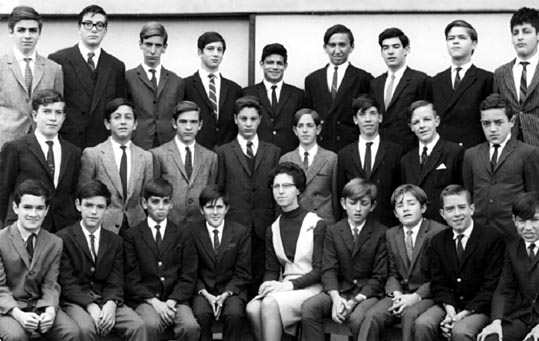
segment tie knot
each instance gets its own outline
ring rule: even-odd
[[[52,147],[54,143],[55,142],[48,140],[50,141],[46,141],[46,144],[50,147]]]
[[[161,226],[158,224],[157,224],[154,226],[156,230],[159,230]]]
[[[535,243],[531,243],[528,247],[529,250],[532,251],[535,249],[536,245]]]
[[[305,151],[304,153],[304,157],[308,157],[309,156],[309,152]]]
[[[272,85],[271,88],[272,90],[276,90],[277,86],[278,85]]]
[[[208,76],[210,80],[212,80],[216,78],[216,75],[212,73],[211,72]]]
[[[124,153],[125,151],[127,147],[128,146],[122,145],[119,147],[121,148]]]
[[[414,233],[413,232],[411,229],[408,229],[406,232],[407,235],[410,236]]]
[[[252,147],[253,146],[253,142],[252,141],[248,141],[247,143],[247,147]]]
[[[149,72],[153,75],[155,75],[156,71],[156,70],[152,68],[148,70],[150,71]]]
[[[338,66],[334,66],[334,71],[337,72],[338,68]]]
[[[219,233],[219,231],[216,227],[213,231],[214,235],[218,235]]]
[[[93,242],[95,240],[95,236],[92,232],[89,236],[90,240]]]
[[[90,52],[87,54],[88,58],[92,58],[96,55],[95,54],[94,52]]]
[[[187,147],[186,145],[185,149],[187,153],[190,153],[191,151],[188,145]]]
[[[23,60],[27,63],[31,62],[32,60],[33,59],[29,57],[27,58],[23,58]]]
[[[36,238],[36,233],[31,233],[28,239],[29,242]],[[536,244],[531,244],[534,245]]]
[[[393,80],[395,79],[395,75],[396,74],[392,73],[390,78]]]
[[[500,146],[500,144],[493,144],[493,147],[496,151]]]
[[[456,237],[459,242],[461,242],[464,236],[464,234],[458,234],[457,237]]]
[[[455,69],[458,74],[462,69],[462,67],[456,67]]]
[[[529,64],[531,64],[529,62],[525,61],[521,61],[520,63],[525,70],[527,66]]]
[[[366,142],[366,146],[369,147],[371,147],[373,143],[374,142]]]

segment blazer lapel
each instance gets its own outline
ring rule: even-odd
[[[194,149],[194,156],[195,154],[191,178],[189,181],[190,183],[194,182],[194,181],[196,177],[199,173],[199,169],[200,169],[202,164],[206,161],[204,158],[204,156],[200,147],[201,146],[196,143],[193,145]]]
[[[403,89],[407,87],[409,82],[410,82],[410,72],[408,67],[407,66],[405,70],[401,79],[397,85],[393,94],[391,98],[391,100],[387,109],[389,109],[396,101],[400,95],[403,90]],[[385,116],[384,119],[388,119]],[[386,76],[387,78],[387,74],[386,72]]]
[[[213,107],[211,102],[206,91],[202,82],[198,71],[193,75],[193,79],[192,77],[194,87],[197,91],[198,92],[200,97],[204,102],[207,106],[209,108],[213,111]]]
[[[145,167],[144,156],[141,150],[132,142],[130,147],[131,151],[131,172],[129,182],[127,189],[127,197],[125,198],[126,202],[133,194],[135,190],[140,183],[144,176],[143,174]]]
[[[494,174],[498,169],[505,161],[509,155],[513,152],[516,147],[517,143],[516,139],[512,138],[506,143],[506,144],[502,151],[495,168],[494,170]]]
[[[205,223],[200,223],[197,228],[195,234],[196,238],[197,238],[201,241],[202,247],[208,258],[214,260],[215,262],[215,254],[209,234]]]
[[[112,183],[118,192],[122,194],[122,199],[124,195],[121,180],[115,158],[114,159],[114,154],[111,143],[109,138],[102,147],[100,151],[101,154],[102,166],[109,177]]]
[[[255,166],[254,168],[256,173],[256,169],[257,170],[260,164],[263,159],[267,149],[267,143],[259,139],[259,144],[258,149],[255,156]]]
[[[7,62],[8,66],[11,70],[14,76],[22,88],[23,89],[28,93],[28,89],[27,89],[25,80],[20,68],[19,64],[14,55],[12,51],[10,51],[7,56]]]
[[[186,174],[185,167],[181,158],[181,155],[176,144],[175,140],[173,138],[173,140],[169,142],[168,149],[168,154],[169,156],[177,166],[180,172],[186,181],[189,183],[189,179]]]
[[[426,163],[421,171],[420,170],[419,185],[420,185],[428,174],[430,174],[438,164],[439,161],[442,155],[443,140],[439,140],[434,147],[430,155],[427,159]],[[419,156],[416,152],[416,156],[417,156],[419,161]]]
[[[328,162],[328,160],[325,155],[326,153],[322,151],[319,146],[318,151],[314,158],[312,163],[309,167],[306,173],[306,184],[309,184],[313,179],[319,172],[322,167]],[[299,160],[300,157],[298,151],[296,154]],[[303,164],[303,161],[301,159],[300,164]]]
[[[330,104],[330,110],[326,113],[322,113],[320,114],[322,118],[328,117],[324,115],[328,115],[334,108],[333,99],[332,99],[330,90],[327,84],[327,70],[330,65],[331,64],[327,64],[325,68],[321,69],[316,76],[316,80],[315,84],[319,87],[319,91],[314,93],[322,97],[323,97],[324,102]]]
[[[404,238],[405,238],[402,225],[400,226],[397,232],[396,237],[396,242],[398,253],[402,260],[404,260],[403,264],[405,265],[405,269],[408,273],[409,272],[411,268],[411,266],[408,261],[407,256],[405,243]]]
[[[516,85],[514,81],[512,69],[516,60],[517,59],[513,59],[510,63],[503,65],[501,70],[504,77],[503,78],[505,85],[505,86],[509,91],[511,97],[510,101],[514,103],[519,103],[517,95]]]
[[[144,228],[140,229],[139,232],[141,238],[150,250],[156,255],[158,255],[158,251],[156,245],[152,232],[149,227],[146,220],[146,223],[144,224]],[[164,231],[168,232],[168,228]]]
[[[446,109],[449,108],[449,102],[453,94],[453,86],[451,76],[451,68],[447,68],[441,75],[441,88],[444,99],[447,104],[445,107]],[[442,114],[441,112],[440,115]]]
[[[232,151],[236,156],[240,164],[249,175],[250,176],[252,175],[251,170],[247,163],[246,157],[241,148],[236,138],[231,144],[231,147]],[[259,149],[257,152],[256,159],[258,159],[261,154],[259,153],[261,148],[262,143],[259,143]]]
[[[480,236],[478,230],[479,228],[476,224],[466,244],[462,260],[460,263],[459,268],[463,266],[474,252],[478,245]]]
[[[386,141],[381,139],[379,147],[377,153],[375,157],[373,167],[372,165],[371,178],[373,173],[374,174],[382,163],[385,157],[385,155],[387,151],[388,145]],[[359,152],[358,150],[358,154],[359,156]]]
[[[88,246],[88,242],[83,232],[82,233],[82,228],[80,224],[80,222],[79,222],[69,227],[73,230],[71,232],[73,236],[74,241],[78,244],[79,248],[83,250],[83,252],[88,259],[90,263],[95,264],[89,248]],[[102,249],[101,244],[101,240],[99,250],[100,252]]]
[[[411,272],[413,268],[422,249],[425,240],[430,228],[428,221],[424,218],[419,229],[418,234],[416,238],[413,250],[411,263],[409,268],[409,272]]]
[[[291,97],[291,94],[288,88],[288,84],[283,83],[280,94],[277,107],[277,112],[273,115],[278,116],[279,115]]]
[[[67,148],[65,140],[63,140],[59,135],[58,137],[60,142],[61,148],[61,158],[60,171],[58,181],[58,185],[62,181],[63,177],[65,174],[69,161],[71,158],[71,151]]]
[[[340,227],[341,236],[344,243],[348,249],[351,254],[353,253],[354,249],[354,239],[352,234],[351,229],[347,220],[343,220]]]
[[[30,262],[28,253],[21,235],[17,228],[16,223],[15,223],[10,226],[9,225],[10,233],[10,238],[12,242],[14,248],[17,252],[27,268],[30,268]]]
[[[233,235],[232,234],[228,228],[227,230],[226,225],[225,225],[223,229],[222,237],[220,242],[220,246],[218,250],[217,249],[216,260],[216,266],[219,266],[220,262],[222,259],[226,248],[230,243],[232,240]]]
[[[224,104],[225,99],[227,98],[227,94],[230,86],[229,82],[225,78],[221,76],[221,84],[219,94],[219,111],[221,110]],[[219,115],[220,118],[223,115]]]
[[[530,84],[528,88],[527,89],[525,100],[524,99],[523,103],[527,101],[529,97],[530,98],[532,98],[528,95],[533,94],[534,94],[534,89],[538,86],[539,82],[539,63],[538,63],[534,72],[534,75]]]
[[[373,231],[373,227],[371,221],[372,220],[367,220],[354,244],[354,249],[352,255],[353,258],[356,254],[361,248],[368,240]]]
[[[136,69],[137,76],[141,83],[143,83],[149,90],[153,92],[155,91],[151,82],[148,78],[146,73],[144,69],[140,64]],[[162,69],[161,76],[162,79],[163,77],[163,73],[164,69]],[[161,83],[161,78],[160,80],[160,85]]]
[[[452,107],[457,100],[461,98],[464,93],[476,80],[477,77],[476,74],[477,69],[473,64],[468,70],[462,79],[458,87],[454,90],[449,102],[448,101],[447,108]],[[451,73],[448,74],[451,75]]]
[[[329,112],[333,111],[337,105],[339,103],[342,101],[342,97],[348,92],[350,88],[354,83],[356,79],[355,78],[352,74],[352,70],[353,66],[350,64],[346,70],[345,74],[340,84],[334,100],[333,99],[331,107],[329,111]],[[329,93],[329,89],[326,90],[330,96],[331,99],[331,93]],[[324,78],[324,83],[322,84],[327,84],[327,82]]]
[[[270,113],[271,117],[273,117],[277,114],[273,112],[272,113],[272,109],[271,104],[268,98],[267,92],[265,86],[263,82],[256,84],[256,89],[259,100],[261,105],[265,108],[268,113]]]
[[[94,94],[92,101],[91,112],[93,112],[99,103],[110,77],[112,70],[111,56],[102,49],[101,52],[96,69],[98,76],[95,87]]]
[[[488,142],[483,142],[479,147],[478,153],[479,153],[480,162],[482,162],[484,167],[491,176],[493,174],[490,163],[489,149],[489,145]]]
[[[28,147],[30,151],[36,158],[41,166],[45,171],[50,181],[53,182],[53,178],[49,171],[49,170],[45,157],[41,148],[34,134],[29,134],[26,141],[27,141]]]
[[[36,60],[34,66],[34,71],[32,85],[32,95],[36,90],[38,85],[43,77],[45,65],[45,58],[41,56],[36,54]]]
[[[79,88],[83,88],[89,98],[92,98],[92,93],[95,91],[89,85],[93,84],[94,82],[91,71],[88,66],[87,61],[83,58],[77,45],[71,48],[70,55],[69,59],[76,76],[79,80],[82,86]]]
[[[353,145],[349,151],[351,155],[353,162],[353,163],[356,168],[357,172],[360,176],[360,177],[364,177],[364,171],[362,163],[362,161],[360,158],[359,151],[359,147],[357,141]],[[380,152],[380,150],[377,151]]]
[[[407,164],[412,168],[412,171],[410,175],[412,176],[412,181],[409,181],[410,183],[420,185],[420,180],[422,181],[423,177],[421,177],[421,171],[419,153],[419,149],[414,149],[412,150],[411,159],[411,164]]]
[[[167,253],[170,248],[174,246],[174,245],[173,241],[177,239],[176,236],[178,232],[175,227],[174,225],[170,224],[167,222],[165,233],[162,238],[162,241],[160,249],[156,251],[161,255],[163,255]],[[151,235],[152,239],[153,241],[153,235],[152,237]],[[154,244],[155,246],[155,241]]]
[[[102,229],[99,240],[99,244],[96,261],[95,264],[96,264],[96,268],[101,267],[101,263],[103,260],[105,254],[109,254],[110,243],[110,239],[104,237],[103,229]],[[107,264],[104,265],[108,267],[112,266],[112,264],[105,263]]]
[[[162,67],[157,90],[156,98],[160,98],[159,97],[163,91],[169,79],[169,71]]]

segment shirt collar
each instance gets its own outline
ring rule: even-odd
[[[156,70],[156,75],[161,73],[162,66],[160,63],[159,65],[155,67],[151,67],[145,64],[146,63],[141,63],[142,68],[143,68],[147,75],[150,71],[150,69],[152,69]]]
[[[283,86],[284,81],[282,80],[276,83],[272,83],[264,79],[263,82],[266,89],[268,91],[272,90],[272,86],[276,85],[277,86],[276,91],[282,89],[282,84]]]
[[[359,144],[362,145],[366,145],[367,142],[373,142],[373,145],[379,145],[380,141],[380,136],[378,133],[375,138],[372,140],[368,141],[360,135],[359,138]]]
[[[394,74],[396,79],[401,79],[407,67],[405,63],[401,68],[394,72],[388,69],[387,73],[387,77],[389,77],[393,74]]]
[[[185,151],[186,146],[187,147],[190,147],[192,152],[194,152],[194,147],[196,142],[194,141],[190,144],[188,145],[181,141],[179,137],[176,134],[175,139],[175,141],[177,146],[180,151]]]
[[[82,231],[88,241],[88,239],[91,233],[84,227],[82,221],[80,222],[80,226],[82,230]],[[95,237],[98,242],[99,240],[101,229],[101,225],[100,225],[93,234]]]
[[[159,225],[161,229],[167,226],[167,218],[166,218],[162,221],[158,223],[149,216],[147,218],[147,223],[150,228],[155,228],[156,225]]]
[[[356,228],[357,228],[360,232],[365,225],[366,223],[366,219],[360,226],[357,227],[354,227],[354,225],[352,223],[348,218],[348,223],[350,228],[353,234],[353,232],[354,228]]]
[[[316,142],[313,147],[309,150],[308,149],[309,157],[313,158],[317,153],[318,151],[318,146]],[[299,149],[299,153],[301,157],[302,158],[303,158],[305,153],[308,150],[306,150],[300,145],[298,149]]]
[[[212,226],[207,222],[206,221],[206,226],[209,232],[211,232],[213,236],[213,230],[218,229],[219,233],[221,234],[223,232],[225,220],[223,220],[223,221],[218,227],[214,227]]]
[[[421,154],[425,146],[427,147],[427,151],[429,155],[438,142],[440,138],[439,134],[437,132],[433,140],[430,142],[426,144],[421,143],[423,142],[418,143],[420,144],[419,153]]]
[[[501,149],[502,150],[503,150],[508,141],[511,139],[511,133],[509,133],[505,140],[501,143],[499,144]],[[493,148],[493,144],[489,142],[489,148]]]
[[[201,68],[199,70],[199,75],[201,79],[204,79],[209,81],[209,78],[210,72],[207,71],[205,69]],[[218,71],[214,72],[211,72],[213,74],[217,77],[215,78],[220,78],[220,72]]]
[[[459,67],[461,68],[461,72],[460,74],[461,76],[467,72],[472,65],[473,64],[471,60],[470,61],[464,64],[459,66],[455,65],[451,65],[451,70],[452,72],[456,72],[456,68]]]
[[[40,145],[45,145],[46,143],[46,141],[53,141],[54,145],[58,145],[59,146],[60,144],[59,139],[57,134],[53,139],[49,139],[42,134],[42,133],[37,130],[36,129],[34,133],[35,135],[37,140]]]
[[[462,234],[463,235],[465,236],[468,241],[474,226],[474,223],[472,219],[469,229],[468,227],[463,233],[456,233],[453,229],[453,240],[456,240],[458,235]]]
[[[31,58],[31,59],[34,63],[36,62],[37,52],[34,48],[34,50],[31,55],[27,56],[24,56],[17,48],[13,48],[13,52],[16,60],[19,62],[23,62],[24,60],[24,58]]]
[[[247,140],[244,138],[239,134],[238,133],[237,138],[238,142],[242,148],[246,148],[248,140]],[[253,148],[256,150],[258,147],[259,142],[258,137],[258,135],[256,134],[253,139],[249,140],[253,143]]]
[[[526,251],[528,252],[530,244],[535,244],[536,248],[535,246],[534,251],[536,255],[539,250],[539,241],[536,241],[532,243],[525,241],[525,243]]]
[[[120,147],[123,145],[117,142],[111,137],[110,138],[110,139],[113,149],[117,149],[120,150]],[[124,144],[126,147],[126,152],[130,150],[131,146],[131,141],[129,141],[125,144]]]
[[[340,65],[336,65],[335,65],[330,62],[328,68],[332,71],[334,71],[334,68],[337,66],[338,68],[338,72],[343,75],[344,75],[344,71],[345,73],[347,69],[350,64],[350,62],[348,61]]]
[[[26,242],[29,237],[32,233],[35,233],[37,238],[37,236],[38,236],[41,229],[42,228],[38,228],[37,230],[30,232],[26,230],[19,225],[19,223],[17,223],[16,226],[24,242]]]
[[[423,223],[423,219],[421,219],[415,226],[411,228],[402,226],[405,234],[406,234],[406,231],[411,230],[413,231],[412,235],[417,235],[418,232],[422,223]]]
[[[537,65],[539,62],[539,53],[536,52],[534,56],[533,56],[527,60],[524,60],[520,58],[517,56],[515,64],[520,64],[521,61],[525,61],[531,63],[527,66],[529,67],[531,65]]]
[[[93,52],[94,54],[94,58],[93,58],[95,66],[96,65],[97,66],[101,52],[101,47],[96,48],[95,50],[91,50],[85,46],[82,42],[79,42],[78,45],[79,50],[84,60],[87,62],[88,58],[88,53]]]

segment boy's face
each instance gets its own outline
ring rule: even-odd
[[[411,130],[415,133],[420,142],[427,144],[433,141],[437,134],[437,128],[440,122],[439,116],[435,113],[431,105],[427,105],[416,109],[412,114],[411,118],[410,125]]]
[[[513,220],[516,226],[518,233],[524,241],[532,243],[539,240],[539,210],[536,210],[534,216],[529,219],[521,219],[523,218],[513,216]]]
[[[272,83],[277,83],[282,80],[284,76],[284,72],[287,68],[287,64],[285,61],[283,56],[277,54],[273,54],[266,57],[263,61],[259,63],[263,71],[265,80]]]
[[[394,210],[395,215],[399,220],[403,226],[408,227],[413,227],[417,225],[422,219],[427,207],[419,202],[415,196],[410,193],[404,193],[403,195],[397,198]]]
[[[28,194],[24,194],[21,198],[20,202],[18,205],[13,201],[13,211],[17,214],[18,218],[18,225],[28,232],[36,232],[40,228],[48,210],[45,197],[32,195]]]
[[[110,121],[105,120],[105,125],[107,130],[111,131],[111,136],[117,141],[129,141],[137,125],[137,121],[135,120],[135,116],[133,110],[130,106],[124,105],[120,105],[110,116]]]
[[[495,108],[481,111],[481,120],[482,128],[484,132],[486,138],[490,143],[495,144],[499,144],[505,141],[505,140],[510,133],[512,128],[514,124],[514,118],[508,119],[504,108]]]
[[[228,211],[229,206],[225,204],[222,198],[218,198],[218,199],[212,202],[207,203],[200,209],[202,214],[209,225],[216,228],[220,226],[223,222]]]
[[[272,189],[274,198],[277,204],[284,212],[288,212],[294,209],[298,206],[298,199],[299,191],[295,185],[293,177],[288,174],[282,173],[276,175],[273,181]]]
[[[477,42],[473,41],[472,40],[466,28],[462,27],[453,27],[448,33],[446,39],[447,48],[449,54],[453,60],[466,60],[471,58],[473,52],[476,47]]]
[[[38,21],[34,20],[19,20],[14,26],[12,31],[9,32],[14,42],[15,48],[19,51],[24,55],[28,55],[32,54],[35,48],[40,37],[40,31]]]
[[[233,117],[238,128],[238,134],[247,140],[251,140],[256,136],[258,127],[260,123],[260,116],[256,108],[246,107]]]
[[[304,146],[309,146],[313,145],[316,141],[317,136],[321,130],[321,126],[317,126],[312,116],[308,114],[302,115],[296,126],[293,127],[293,131],[298,138],[301,145]]]
[[[517,54],[520,58],[526,60],[534,56],[537,52],[538,45],[539,41],[539,32],[529,23],[525,23],[520,25],[515,25],[512,29],[512,43]]]
[[[385,62],[389,69],[394,70],[398,70],[404,65],[406,61],[406,57],[410,51],[410,47],[403,47],[402,43],[398,37],[394,37],[392,38],[385,39],[382,41],[381,52],[382,56]]]
[[[107,21],[104,15],[97,13],[88,13],[83,16],[83,18],[79,27],[79,34],[81,42],[86,46],[93,49],[99,47],[107,32],[106,26],[103,30],[99,31],[95,25],[89,30],[85,29],[81,23],[87,22],[95,24],[101,23],[102,24],[107,24]],[[97,62],[94,58],[94,62],[97,66]]]
[[[94,230],[98,228],[101,224],[103,220],[105,212],[108,208],[106,198],[101,196],[94,196],[96,197],[84,198],[80,201],[77,198],[75,202],[77,210],[81,213],[81,220],[85,228],[89,230]]]
[[[202,122],[199,118],[199,113],[196,111],[189,111],[182,113],[178,116],[177,120],[172,119],[172,126],[176,129],[177,135],[181,142],[185,144],[189,145],[195,141],[196,136],[200,130],[202,126]]]
[[[159,223],[166,219],[172,206],[173,206],[171,197],[166,197],[150,196],[148,199],[142,198],[142,204],[143,208],[147,211],[148,216],[156,222]]]
[[[465,193],[457,194],[443,197],[442,202],[443,207],[440,209],[440,213],[450,227],[457,233],[462,233],[472,224],[472,217],[475,208],[474,204],[469,204]]]
[[[199,48],[198,54],[201,60],[203,67],[208,70],[214,71],[218,70],[219,66],[222,61],[224,53],[224,48],[222,42],[218,41],[219,42],[214,42],[206,45],[201,51]]]
[[[164,38],[160,36],[150,36],[152,37],[145,38],[141,44],[140,42],[140,47],[143,53],[144,63],[148,66],[152,68],[156,67],[160,65],[161,55],[165,52],[166,48],[166,44],[164,44]]]
[[[374,210],[376,204],[371,201],[371,198],[367,197],[362,197],[357,199],[347,198],[341,198],[341,205],[346,212],[348,218],[352,223],[356,227],[360,226],[366,220],[368,215]]]
[[[382,115],[378,113],[378,109],[374,106],[364,110],[360,110],[354,115],[353,119],[355,124],[358,125],[360,131],[360,135],[367,137],[373,137],[377,135],[379,130],[379,125],[382,121]]]
[[[324,49],[330,60],[332,64],[338,66],[343,64],[348,61],[349,54],[353,51],[354,47],[351,45],[350,40],[348,34],[344,33],[335,33],[329,38],[328,43],[324,45]]]
[[[46,138],[51,139],[56,137],[65,119],[65,114],[64,110],[65,104],[64,102],[54,102],[56,103],[44,104],[40,105],[37,111],[33,110],[32,113],[33,119],[36,124],[36,130],[43,134]]]

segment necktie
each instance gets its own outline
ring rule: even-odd
[[[413,231],[411,230],[406,230],[405,244],[407,257],[408,260],[408,264],[410,264],[412,259],[413,251],[413,246],[412,235]]]
[[[190,178],[192,173],[192,155],[191,151],[189,147],[186,147],[185,164],[185,170],[188,178]]]
[[[219,236],[219,231],[217,228],[213,230],[213,235],[214,233],[213,240],[214,247],[214,251],[216,254],[218,250],[220,245]]]
[[[272,88],[272,100],[271,104],[272,110],[272,115],[275,115],[277,112],[277,108],[278,102],[277,98],[276,91],[277,86],[275,85],[274,85],[270,88]]]
[[[24,58],[25,63],[26,62],[24,78],[25,76],[25,84],[28,91],[29,95],[31,95],[33,78],[32,72],[30,67],[30,63],[32,59],[33,58]]]
[[[216,92],[215,78],[216,78],[215,74],[209,74],[210,81],[209,82],[209,98],[211,102],[213,109],[214,114],[216,119],[217,119],[218,115],[218,106]]]
[[[520,88],[519,101],[520,105],[522,105],[526,97],[527,91],[527,66],[530,62],[525,62],[523,61],[519,63],[522,65],[522,72],[520,82]]]
[[[428,149],[425,145],[421,154],[420,163],[421,168],[423,168],[426,163],[428,156]]]
[[[364,167],[365,177],[366,179],[370,179],[371,173],[371,157],[372,159],[371,152],[371,147],[373,143],[374,142],[367,142],[366,145],[366,150],[365,154]]]
[[[95,246],[95,236],[92,232],[89,236],[90,240],[91,254],[94,261],[94,263],[97,257]]]
[[[96,68],[95,64],[93,60],[93,58],[95,55],[95,53],[91,52],[89,52],[87,56],[88,56],[87,63],[90,68],[92,72],[94,72]]]
[[[393,88],[394,84],[395,76],[394,74],[391,74],[391,77],[388,85],[386,90],[385,97],[385,106],[386,110],[388,108],[391,101],[392,96],[393,92]]]
[[[457,235],[456,253],[458,262],[461,263],[463,257],[464,251],[462,240],[464,236],[463,234],[462,234]]]
[[[309,165],[309,154],[306,150],[306,152],[304,152],[303,165],[306,171],[308,169]]]
[[[157,89],[158,86],[157,81],[156,74],[156,70],[154,69],[149,69],[149,71],[152,75],[151,79],[150,80],[152,85],[154,89]]]
[[[31,263],[34,253],[34,241],[36,237],[36,235],[37,234],[33,233],[28,237],[26,244],[26,249],[28,253],[30,261]]]
[[[494,151],[491,160],[491,170],[494,172],[495,169],[497,164],[498,156],[498,150],[500,146],[499,144],[495,144],[493,145]]]
[[[249,158],[253,158],[254,156],[253,146],[253,142],[252,141],[248,141],[247,144],[247,155]]]
[[[353,228],[354,241],[355,243],[358,239],[359,235],[359,229],[356,227]]]
[[[456,90],[461,81],[460,71],[463,69],[461,67],[457,67],[456,70],[456,74],[455,78],[454,85],[453,89]]]
[[[47,159],[47,164],[49,168],[49,172],[50,172],[52,178],[54,179],[55,169],[55,163],[53,149],[53,141],[46,141],[47,146],[48,144]]]
[[[531,243],[528,247],[528,253],[530,262],[533,263],[535,256],[535,247],[536,247],[535,243]]]
[[[337,93],[338,83],[338,66],[335,66],[332,80],[331,93],[332,99],[335,99]]]
[[[124,202],[126,200],[127,196],[127,162],[126,147],[127,146],[123,145],[119,147],[122,149],[122,154],[120,164],[120,168],[119,170],[122,187],[123,194],[124,198]]]
[[[162,241],[162,236],[160,230],[160,225],[155,225],[156,233],[155,240],[157,249],[160,249]]]

